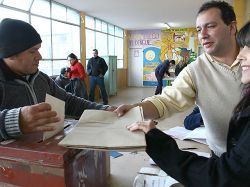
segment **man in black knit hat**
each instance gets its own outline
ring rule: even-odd
[[[65,114],[69,116],[80,117],[83,111],[87,109],[107,110],[112,111],[115,107],[95,103],[73,96],[62,89],[47,75],[38,70],[39,62],[42,58],[41,54],[39,52],[42,40],[40,36],[34,28],[28,23],[18,20],[5,18],[0,24],[0,105],[0,141],[12,138],[18,138],[23,134],[42,131],[48,131],[53,130],[53,127],[48,126],[47,124],[60,121],[56,112],[51,110],[51,105],[44,103],[46,94],[47,93],[61,100],[65,101]]]

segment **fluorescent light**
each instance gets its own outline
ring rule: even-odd
[[[168,23],[164,23],[166,28],[169,29],[171,28],[169,24]]]

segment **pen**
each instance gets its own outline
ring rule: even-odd
[[[188,150],[199,149],[194,147],[190,147],[188,148],[181,148],[181,150]]]

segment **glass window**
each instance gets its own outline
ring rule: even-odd
[[[76,11],[68,8],[67,11],[67,21],[74,24],[79,25],[80,25],[80,16],[79,12]]]
[[[49,1],[45,0],[34,0],[34,1],[31,8],[31,12],[35,14],[40,15],[47,17],[50,17],[50,5]]]
[[[55,75],[60,75],[60,72],[61,68],[68,66],[69,66],[68,61],[66,60],[54,60],[52,63],[53,69],[52,67],[53,71],[52,74]]]
[[[123,30],[120,28],[115,26],[115,36],[123,37]]]
[[[115,55],[115,45],[114,40],[115,42],[114,37],[115,36],[109,35],[108,36],[108,44],[109,48],[108,55]]]
[[[50,76],[53,75],[52,72],[52,61],[42,60],[40,60],[39,65],[39,70],[45,73]]]
[[[70,25],[63,23],[55,21],[52,21],[52,33],[53,53],[53,59],[66,59],[68,54],[72,53],[72,52],[78,56],[80,56],[80,28],[77,26]]]
[[[94,18],[89,16],[85,16],[85,27],[92,29],[95,29],[95,22]]]
[[[114,25],[108,24],[108,33],[112,35],[114,35]]]
[[[117,56],[117,59],[123,59],[123,39],[121,38],[115,37],[115,56]]]
[[[99,56],[106,56],[108,54],[107,49],[107,34],[101,33],[100,32],[96,32],[96,48],[98,51]]]
[[[88,59],[86,59],[86,72],[87,70]]]
[[[3,0],[0,0],[0,2],[1,4]]]
[[[28,22],[29,22],[29,19],[28,14],[21,12],[12,10],[5,8],[0,7],[0,21],[2,21],[2,19],[7,18],[17,19],[22,20]]]
[[[51,27],[50,20],[48,19],[35,16],[31,16],[31,23],[38,32],[40,35],[42,39],[42,44],[40,50],[41,56],[42,54],[43,59],[52,59],[51,41]]]
[[[108,23],[102,22],[102,30],[101,28],[102,32],[107,33],[107,24]]]
[[[13,7],[24,10],[27,10],[25,11],[29,10],[31,3],[33,0],[4,0],[3,3],[3,4],[8,6]]]
[[[101,20],[95,19],[95,27],[96,25],[95,29],[99,31],[103,30],[102,29],[102,24]]]
[[[95,49],[95,32],[91,30],[87,29],[85,30],[86,38],[86,58],[88,59],[92,57],[93,56],[92,53],[93,49]]]
[[[117,68],[123,68],[123,59],[118,59],[117,62]]]
[[[52,18],[64,21],[66,21],[66,7],[63,6],[55,3],[52,3]]]

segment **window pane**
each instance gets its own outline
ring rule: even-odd
[[[17,11],[12,10],[5,8],[0,7],[0,21],[2,21],[2,19],[7,18],[17,19],[22,20],[26,22],[29,22],[29,19],[28,14]]]
[[[5,5],[6,5],[20,9],[25,10],[27,10],[25,11],[29,10],[32,0],[4,0],[3,3]]]
[[[91,58],[92,56],[92,52],[94,48],[95,50],[95,32],[91,30],[87,29],[84,31],[86,31],[85,35],[86,33],[86,58]]]
[[[107,34],[96,32],[96,47],[98,50],[99,57],[100,56],[104,56],[108,55],[107,50]]]
[[[115,56],[117,56],[117,59],[123,59],[123,39],[121,38],[115,37]]]
[[[114,35],[114,25],[108,24],[108,33]]]
[[[95,23],[94,18],[89,16],[85,16],[85,27],[93,29],[95,28]]]
[[[66,7],[63,6],[55,3],[52,3],[52,18],[64,21],[66,21]]]
[[[107,23],[103,22],[102,22],[102,30],[101,28],[102,32],[108,33],[107,32]]]
[[[56,21],[52,21],[52,35],[53,55],[53,59],[66,59],[68,54],[72,53],[72,52],[78,56],[80,56],[80,27],[76,26],[69,25],[64,23],[61,23]]]
[[[123,60],[117,60],[117,68],[123,68]]]
[[[115,36],[123,37],[123,30],[121,28],[117,27],[115,27]]]
[[[102,28],[101,21],[97,19],[95,21],[96,24],[95,27],[96,25],[95,29],[99,31],[101,31],[101,26]]]
[[[42,39],[42,43],[41,47],[40,52],[44,60],[45,59],[50,59],[52,58],[51,49],[51,32],[50,19],[43,18],[35,16],[31,16],[31,23],[41,36]]]
[[[55,75],[60,75],[60,72],[61,68],[68,66],[69,67],[67,60],[54,60],[52,64],[53,64],[53,70],[52,74]]]
[[[0,0],[0,2],[1,4],[3,0]]]
[[[88,60],[87,58],[85,64],[86,62],[86,72],[87,70],[87,66],[89,58]]]
[[[67,11],[67,21],[71,23],[73,23],[79,25],[80,25],[80,16],[79,12],[76,11],[68,8]]]
[[[109,41],[108,40],[109,44],[108,42],[109,48],[109,52],[108,50],[110,56],[111,55],[115,55],[115,49],[114,36],[109,35],[108,37]]]
[[[50,17],[50,5],[49,1],[45,0],[35,0],[31,8],[31,13],[37,14],[40,15],[47,17]]]
[[[40,60],[39,66],[39,70],[45,73],[50,76],[52,75],[52,61]]]

